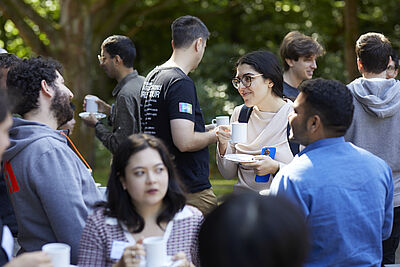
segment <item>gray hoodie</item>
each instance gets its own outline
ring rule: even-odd
[[[92,205],[96,202],[102,200],[102,195],[96,186],[89,170],[67,144],[66,137],[46,125],[13,117],[14,122],[10,132],[10,140],[11,144],[3,156],[5,166],[3,170],[9,189],[11,200],[14,208],[19,230],[18,241],[21,246],[21,252],[28,251],[40,250],[42,245],[51,242],[62,242],[71,245],[71,263],[76,265],[77,255],[81,234],[86,218],[92,209]]]
[[[345,136],[346,141],[350,141],[356,145],[367,150],[385,160],[391,168],[393,173],[394,189],[394,207],[400,206],[400,144],[399,140],[400,134],[400,81],[393,79],[387,79],[373,78],[371,79],[359,78],[350,83],[348,86],[354,97],[354,103],[355,107],[353,121]]]

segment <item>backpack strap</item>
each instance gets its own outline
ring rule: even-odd
[[[253,107],[248,107],[245,105],[243,105],[240,111],[239,115],[238,122],[243,123],[247,123],[249,120],[249,118],[253,110]],[[289,141],[290,129],[290,125],[288,122],[287,127],[287,139],[289,142],[289,144],[292,154],[295,155],[299,152],[299,145],[295,143]]]
[[[239,117],[238,120],[239,123],[247,123],[252,112],[253,108],[254,107],[248,107],[245,105],[243,105],[240,111]]]
[[[290,129],[290,125],[288,122],[287,129],[287,141],[288,139],[290,149],[293,155],[294,156],[299,153],[299,144],[289,141],[290,130],[291,128]]]

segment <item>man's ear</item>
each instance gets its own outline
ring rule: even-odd
[[[123,64],[123,60],[122,59],[119,55],[115,55],[114,58],[117,64]]]
[[[174,40],[172,40],[171,43],[172,49],[174,50],[175,49]]]
[[[51,98],[54,94],[54,89],[48,85],[46,81],[44,80],[42,80],[41,83],[41,91],[44,95],[49,97]]]
[[[287,58],[285,58],[285,62],[290,66],[288,67],[293,67],[294,65],[293,60],[294,62],[294,60]]]
[[[357,58],[357,65],[359,72],[362,72],[363,70],[363,66],[360,58],[358,56]]]
[[[203,41],[204,41],[202,37],[199,37],[199,38],[195,40],[195,48],[196,52],[200,51],[202,49],[203,45]]]
[[[320,130],[322,126],[322,122],[320,117],[319,116],[315,114],[315,115],[310,116],[307,121],[307,130],[311,133],[313,134]]]

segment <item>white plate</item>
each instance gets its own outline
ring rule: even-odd
[[[91,113],[94,114],[97,119],[102,119],[106,117],[106,114],[100,113]],[[80,114],[79,112],[79,116],[82,118],[85,118],[89,116],[89,114],[92,114],[89,112],[81,112]]]
[[[255,162],[254,155],[242,154],[228,154],[223,157],[226,158],[228,160],[236,162]]]

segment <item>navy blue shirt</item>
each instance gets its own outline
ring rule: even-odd
[[[299,90],[296,88],[291,86],[285,82],[283,84],[283,95],[288,98],[292,100],[293,102],[296,99],[299,93]]]
[[[170,151],[175,157],[175,162],[180,176],[188,191],[192,193],[198,192],[211,187],[209,180],[209,159],[208,146],[196,152],[180,152],[173,142],[171,131],[170,121],[174,119],[185,119],[194,122],[194,132],[205,132],[205,125],[203,115],[198,100],[195,86],[192,80],[180,69],[176,67],[156,67],[146,77],[141,93],[141,127],[143,132],[154,135],[163,140],[168,147]]]

